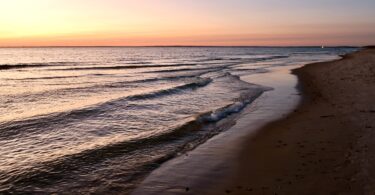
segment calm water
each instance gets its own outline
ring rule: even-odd
[[[193,48],[189,47],[167,48],[118,48],[2,48],[0,52],[0,192],[26,193],[55,192],[62,193],[77,192],[84,193],[123,192],[128,190],[147,173],[163,162],[192,148],[231,125],[218,126],[217,122],[229,117],[240,111],[265,91],[273,89],[253,83],[247,83],[241,80],[242,75],[267,73],[269,67],[308,63],[337,58],[337,55],[355,50],[347,48],[234,48]]]

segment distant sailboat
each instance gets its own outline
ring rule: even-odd
[[[326,46],[321,46],[322,49],[326,48],[324,47]]]

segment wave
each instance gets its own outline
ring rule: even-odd
[[[182,85],[167,89],[159,90],[153,92],[135,95],[128,96],[112,100],[99,104],[93,105],[89,107],[59,113],[55,113],[47,115],[38,116],[31,118],[15,121],[0,123],[0,137],[7,139],[14,135],[18,135],[22,133],[28,133],[27,130],[32,130],[33,132],[44,129],[52,124],[66,124],[67,122],[94,116],[99,114],[103,114],[109,108],[118,103],[125,101],[129,101],[149,99],[158,98],[163,96],[175,94],[190,89],[194,90],[194,89],[208,85],[213,80],[210,78],[202,78],[198,77],[195,81]]]
[[[8,80],[15,80],[19,81],[28,80],[48,80],[59,79],[74,78],[78,78],[82,76],[52,76],[50,77],[30,77],[18,79],[5,79]]]
[[[161,147],[166,143],[180,142],[180,144],[171,151],[145,164],[141,165],[136,169],[152,169],[159,164],[174,157],[183,151],[190,150],[197,145],[207,140],[211,137],[220,132],[216,128],[211,130],[203,129],[203,127],[209,124],[214,123],[231,115],[239,112],[261,95],[267,89],[257,85],[253,85],[246,93],[242,93],[240,97],[236,99],[233,103],[209,112],[203,113],[180,125],[166,132],[138,139],[123,141],[83,151],[79,153],[61,157],[52,161],[44,162],[37,165],[28,171],[20,170],[16,171],[11,177],[0,174],[0,188],[8,192],[17,190],[19,189],[12,189],[12,186],[22,187],[31,185],[34,186],[52,184],[61,179],[63,174],[69,172],[76,172],[82,167],[93,167],[89,165],[94,165],[109,159],[124,155],[133,151],[150,148]],[[179,140],[185,140],[189,136],[188,142],[183,144]],[[129,177],[130,180],[135,178]]]
[[[183,72],[200,71],[204,70],[208,70],[215,71],[226,68],[234,64],[228,64],[226,65],[216,66],[201,68],[184,68],[178,69],[162,70],[151,71],[141,72],[144,73],[166,73]]]
[[[78,172],[83,167],[91,168],[87,165],[94,165],[109,159],[124,155],[130,152],[144,148],[153,147],[158,147],[163,143],[172,141],[190,134],[201,128],[200,124],[196,123],[196,121],[191,121],[173,130],[166,134],[144,138],[143,139],[120,142],[89,150],[67,156],[64,156],[58,159],[41,163],[36,165],[32,169],[26,170],[17,170],[9,174],[0,172],[0,192],[12,192],[17,191],[32,185],[33,186],[52,184],[60,179],[64,173]],[[152,161],[145,165],[138,167],[138,169],[143,167],[154,166],[174,157],[181,148],[175,148],[175,152],[167,154]],[[17,185],[17,189],[13,188]]]
[[[218,61],[227,60],[224,58],[216,57],[218,58],[209,58],[201,59],[193,60],[197,62],[203,62],[214,61]]]
[[[0,65],[0,70],[16,69],[28,68],[39,67],[44,67],[47,65],[35,64],[18,64],[16,65]]]
[[[148,62],[129,62],[128,64],[135,64],[131,65],[107,66],[101,66],[79,67],[70,68],[52,69],[48,69],[52,71],[61,70],[71,71],[72,70],[110,70],[129,69],[152,68],[180,67],[181,66],[196,66],[200,64],[194,63],[187,63],[165,64],[156,65],[158,64],[152,64]],[[76,62],[49,62],[45,63],[31,63],[9,64],[0,64],[0,70],[20,69],[29,68],[40,68],[58,66],[73,65],[75,66],[80,65]],[[284,54],[279,56],[274,56],[257,58],[253,58],[245,60],[245,58],[243,62],[249,62],[269,60],[275,59],[286,58],[290,55],[285,56]],[[236,60],[241,60],[241,58],[211,58],[205,59],[196,60],[196,62],[216,61],[231,60],[231,61]],[[191,71],[196,69],[180,69],[180,71]],[[173,70],[169,70],[169,72],[173,71]],[[240,63],[242,62],[237,62]]]
[[[143,79],[131,81],[124,82],[129,84],[136,83],[145,83],[159,81],[173,81],[182,79],[193,78],[198,78],[196,77],[201,75],[181,75],[177,76],[173,76],[160,78],[153,78]]]
[[[46,80],[61,79],[76,78],[80,78],[88,76],[114,76],[114,74],[84,74],[86,75],[69,76],[55,76],[39,77],[30,77],[15,79],[4,79],[7,80],[17,81],[32,80]],[[124,77],[126,76],[122,76],[120,77]]]
[[[100,66],[82,67],[69,68],[61,69],[50,69],[53,70],[68,70],[66,71],[73,70],[111,70],[128,69],[132,69],[151,68],[157,68],[170,67],[189,66],[195,66],[198,64],[188,63],[184,64],[173,64],[155,65],[128,65],[110,66]]]
[[[230,61],[234,61],[243,60],[243,58],[235,57],[215,57],[213,58],[208,58],[193,60],[196,62],[206,62],[215,61],[213,62],[218,61],[226,61],[226,62]]]
[[[288,58],[291,56],[287,55],[274,55],[276,56],[262,57],[249,59],[252,61],[258,62],[260,61],[264,61],[278,59]]]
[[[49,67],[54,66],[72,65],[77,64],[73,62],[49,62],[47,63],[29,63],[11,64],[1,64],[0,66],[0,70],[18,69],[31,68]]]
[[[115,69],[113,70],[120,69],[127,69],[150,68],[157,68],[168,67],[191,66],[195,66],[200,64],[194,63],[185,63],[167,64],[163,64],[159,65],[155,64],[151,64],[150,62],[144,62],[128,62],[124,64],[133,64],[135,65],[103,66],[80,67],[61,69],[50,69],[53,70],[96,70],[96,69],[100,70]],[[76,62],[47,62],[45,63],[30,63],[8,64],[0,64],[0,70],[18,69],[31,68],[36,68],[56,66],[73,65],[80,65]],[[252,58],[248,60],[252,61],[259,61],[276,59],[289,57],[289,55],[281,55],[275,56],[256,58]],[[241,58],[210,58],[206,59],[199,59],[195,62],[217,61],[230,60],[241,60]],[[296,52],[292,54],[299,54]]]
[[[127,81],[122,81],[110,83],[100,84],[96,84],[88,86],[57,89],[40,92],[24,94],[15,95],[7,96],[8,99],[12,99],[14,103],[14,101],[19,100],[23,101],[29,99],[39,99],[39,97],[45,97],[58,98],[60,94],[68,94],[81,93],[83,90],[87,93],[96,93],[99,89],[118,88],[124,88],[131,87],[136,84],[144,84],[156,82],[163,82],[176,81],[181,80],[178,82],[193,82],[197,80],[202,75],[207,72],[203,72],[199,74],[189,75],[183,75],[155,78],[156,77],[150,78],[142,79]],[[43,77],[33,78],[11,79],[5,79],[8,80],[15,80],[20,81],[35,80],[52,79],[67,78],[71,78],[85,76],[104,76],[102,75],[109,76],[113,74],[88,74],[86,75],[77,76],[55,77]],[[60,85],[66,85],[65,83]]]
[[[331,52],[325,51],[320,51],[318,52],[294,52],[290,55],[313,55],[320,54],[324,54],[328,55],[329,54],[333,54]]]
[[[246,63],[258,62],[263,61],[278,59],[287,58],[291,56],[287,55],[276,55],[278,56],[263,57],[259,58],[243,59],[241,60],[243,61],[233,62],[228,62],[224,64],[214,64],[218,66],[214,66],[199,68],[185,68],[177,69],[165,70],[161,70],[142,72],[145,73],[164,73],[183,72],[193,71],[206,70],[218,70],[228,68],[232,67],[230,66],[238,65]],[[224,60],[224,58],[215,58],[215,60]],[[235,60],[239,60],[241,58],[232,58]],[[214,65],[212,64],[211,64],[209,65]]]
[[[134,95],[127,98],[127,99],[132,100],[148,99],[158,97],[165,95],[173,94],[178,92],[182,90],[200,88],[198,87],[203,87],[209,84],[213,80],[210,78],[200,78],[199,80],[194,82],[183,85],[168,89],[162,90],[156,92],[143,94],[138,95]]]
[[[202,114],[198,119],[199,121],[206,122],[216,122],[222,119],[227,117],[229,115],[240,112],[242,110],[249,104],[259,97],[264,91],[270,90],[272,89],[257,87],[259,88],[254,88],[250,91],[245,94],[242,94],[238,101],[235,102],[224,107],[217,109],[217,110]]]
[[[116,60],[126,64],[141,64],[139,65],[146,64],[152,64],[152,62],[146,61],[128,61],[130,60],[125,58],[121,58]]]

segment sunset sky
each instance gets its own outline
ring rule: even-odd
[[[302,45],[366,45],[375,44],[375,0],[370,0],[0,0],[0,46],[91,46],[176,45],[255,45],[259,46]]]

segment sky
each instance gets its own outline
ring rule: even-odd
[[[228,46],[285,46],[318,45],[334,46],[347,45],[359,46],[368,45],[375,45],[375,0],[0,0],[0,46],[141,46],[164,45],[199,45]]]

